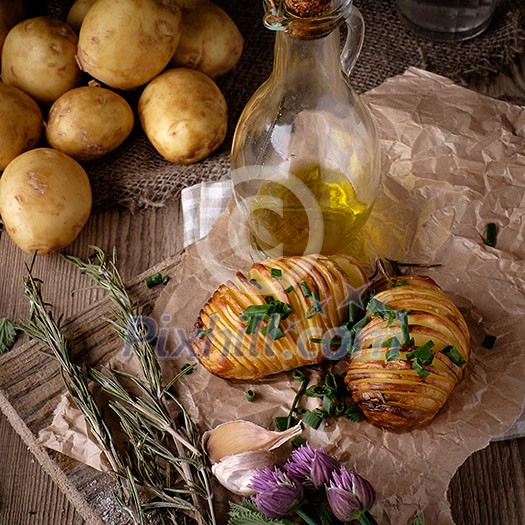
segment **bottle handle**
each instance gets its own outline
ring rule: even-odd
[[[343,70],[348,77],[359,57],[364,42],[365,28],[364,20],[361,13],[355,5],[352,8],[350,13],[346,20],[347,30],[347,37],[342,51],[340,57]]]

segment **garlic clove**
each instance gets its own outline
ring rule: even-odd
[[[256,493],[250,487],[251,480],[254,474],[255,469],[262,469],[266,467],[273,467],[275,464],[275,456],[269,451],[249,451],[238,454],[224,457],[217,463],[212,466],[212,472],[221,485],[231,492],[243,496],[248,496]]]
[[[288,441],[293,439],[302,433],[302,428],[300,423],[289,429],[280,432],[267,430],[266,428],[251,422],[243,420],[234,420],[219,425],[213,429],[204,433],[202,438],[204,447],[212,464],[219,462],[222,458],[250,451],[269,451],[279,447]]]

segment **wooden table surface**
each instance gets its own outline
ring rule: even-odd
[[[525,439],[492,443],[485,449],[473,454],[458,471],[450,486],[449,495],[455,521],[458,525],[523,525],[525,521]],[[90,253],[89,245],[95,244],[106,250],[117,248],[121,272],[127,280],[182,249],[180,206],[178,198],[174,198],[165,208],[150,209],[142,213],[131,214],[127,212],[114,210],[94,213],[79,237],[67,252],[85,256]],[[0,525],[76,525],[85,523],[51,478],[45,473],[3,415],[0,420]],[[37,259],[36,271],[39,276],[45,276],[45,297],[53,304],[55,313],[69,316],[81,312],[94,297],[96,292],[71,296],[69,291],[80,284],[79,273],[71,268],[56,254]],[[27,306],[21,292],[21,278],[24,273],[24,264],[31,258],[19,251],[4,232],[0,240],[0,259],[2,271],[0,275],[0,316],[18,319],[26,316]]]

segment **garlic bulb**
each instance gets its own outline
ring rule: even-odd
[[[239,495],[248,496],[256,492],[249,488],[255,469],[262,469],[265,467],[273,467],[275,463],[274,455],[269,451],[249,451],[238,454],[224,457],[217,463],[212,466],[212,471],[219,483],[231,492]]]
[[[253,451],[264,450],[269,451],[278,448],[283,444],[301,434],[302,429],[300,424],[281,432],[267,430],[266,428],[251,422],[243,420],[234,420],[219,425],[213,429],[203,434],[203,445],[212,464],[216,463],[226,456],[234,455],[249,451]]]
[[[275,460],[271,451],[300,435],[303,430],[300,423],[282,432],[272,431],[249,421],[241,420],[234,420],[222,424],[203,434],[203,445],[212,464],[212,472],[220,483],[227,489],[237,494],[244,495],[254,494],[249,486],[255,469],[261,469],[275,464]]]

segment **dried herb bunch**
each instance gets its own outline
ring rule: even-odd
[[[63,379],[69,394],[85,417],[100,448],[106,456],[117,485],[115,496],[122,509],[135,524],[150,524],[152,510],[163,522],[179,524],[215,525],[210,475],[205,455],[200,448],[200,437],[188,415],[174,393],[174,386],[182,375],[191,372],[192,367],[184,367],[168,385],[163,385],[161,373],[153,349],[145,337],[139,308],[131,299],[117,269],[115,255],[109,260],[101,249],[95,248],[95,255],[88,260],[67,257],[99,287],[107,291],[112,304],[111,317],[107,320],[131,350],[141,369],[138,376],[105,367],[100,370],[75,361],[72,356],[70,341],[64,335],[42,298],[40,281],[33,277],[30,267],[24,282],[24,292],[30,304],[30,320],[19,325],[28,335],[44,344],[49,350],[49,354],[59,362]],[[88,387],[91,380],[112,398],[109,405],[117,417],[126,440],[126,447],[118,447],[111,428],[107,425],[95,398]]]

